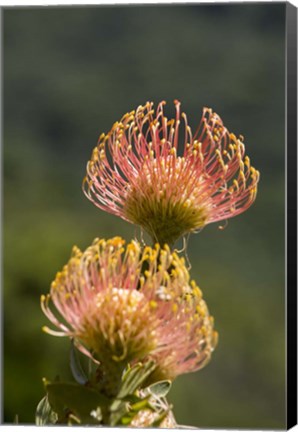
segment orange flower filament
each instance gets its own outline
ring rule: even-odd
[[[186,114],[180,112],[180,102],[175,101],[176,117],[169,120],[164,113],[164,100],[153,110],[153,103],[149,102],[133,111],[124,115],[120,122],[116,122],[108,134],[102,134],[87,166],[87,175],[84,180],[84,193],[96,206],[144,228],[152,237],[155,242],[171,244],[181,236],[201,228],[210,223],[230,218],[247,210],[255,200],[260,173],[251,166],[241,136],[237,137],[225,128],[220,117],[209,108],[204,108],[202,119],[194,134],[188,124]],[[184,139],[181,141],[181,123],[184,123]]]
[[[121,364],[149,359],[155,360],[158,366],[157,374],[161,377],[171,379],[180,374],[197,370],[204,366],[208,361],[216,343],[216,333],[213,329],[213,319],[210,315],[200,290],[193,281],[189,282],[189,275],[184,265],[184,260],[175,253],[171,253],[167,245],[162,249],[158,244],[154,248],[146,247],[143,252],[138,242],[133,241],[125,246],[125,242],[119,236],[109,240],[95,240],[92,245],[83,252],[74,247],[72,256],[66,266],[59,272],[51,286],[50,294],[41,297],[41,305],[45,314],[59,331],[43,328],[48,333],[59,336],[67,336],[74,338],[82,352],[91,356],[104,365]],[[52,312],[53,306],[56,311]]]

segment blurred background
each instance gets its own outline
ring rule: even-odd
[[[16,8],[4,10],[4,148],[4,217],[3,354],[4,358],[3,379],[4,421],[10,424],[18,413],[20,423],[33,423],[36,405],[44,395],[42,377],[53,379],[58,373],[64,380],[71,379],[68,363],[69,341],[41,333],[41,326],[49,323],[40,310],[39,300],[41,293],[47,293],[54,275],[67,261],[74,243],[84,250],[96,236],[107,237],[122,234],[128,241],[138,233],[133,226],[96,208],[82,195],[81,186],[87,161],[100,133],[105,132],[126,112],[148,101],[168,100],[166,113],[173,114],[173,99],[179,98],[193,128],[199,123],[203,106],[209,106],[219,114],[230,131],[245,136],[246,151],[255,167],[262,173],[256,203],[247,212],[230,220],[225,230],[218,230],[218,224],[208,225],[201,233],[190,236],[188,253],[192,266],[191,275],[201,287],[219,333],[219,344],[209,365],[197,373],[181,376],[175,381],[169,397],[179,423],[205,428],[261,428],[281,429],[285,427],[285,311],[284,270],[285,107],[285,4],[184,5],[115,7]]]

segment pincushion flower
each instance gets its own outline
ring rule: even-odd
[[[184,260],[175,253],[171,253],[168,245],[162,248],[157,244],[154,248],[146,247],[143,250],[138,242],[133,241],[125,246],[125,241],[118,237],[109,240],[97,239],[83,253],[75,246],[70,260],[52,283],[50,293],[41,297],[41,306],[45,314],[59,331],[43,328],[48,333],[59,336],[67,336],[75,339],[77,345],[82,352],[90,355],[99,362],[106,373],[116,373],[117,367],[120,372],[127,363],[149,359],[154,360],[157,365],[156,373],[159,378],[172,379],[181,374],[198,370],[207,363],[215,346],[217,335],[213,328],[213,319],[210,315],[200,290],[194,281],[190,281],[188,272],[184,265]]]
[[[115,123],[108,134],[102,134],[87,166],[87,174],[83,183],[85,195],[98,207],[142,227],[151,235],[154,241],[171,244],[182,235],[202,228],[207,224],[234,217],[248,209],[255,200],[259,173],[251,166],[249,157],[245,155],[245,149],[242,136],[237,137],[226,129],[220,117],[209,108],[204,108],[202,118],[194,133],[188,125],[186,114],[180,112],[180,102],[175,102],[176,117],[169,120],[164,114],[164,101],[159,104],[155,112],[152,101],[124,115],[120,121]],[[181,139],[180,124],[184,121],[184,139]]]

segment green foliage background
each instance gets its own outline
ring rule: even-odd
[[[21,423],[33,423],[35,407],[43,395],[42,377],[53,378],[58,374],[65,379],[70,378],[68,363],[69,341],[42,334],[41,326],[48,323],[39,306],[39,296],[48,291],[51,281],[67,260],[73,244],[85,249],[95,237],[123,236],[128,240],[140,233],[133,226],[96,208],[82,195],[81,186],[87,161],[100,133],[105,132],[126,112],[149,100],[168,100],[168,114],[173,113],[173,99],[180,99],[194,129],[200,119],[202,106],[210,106],[221,116],[230,131],[245,136],[246,149],[253,165],[262,172],[257,201],[247,212],[229,221],[225,230],[220,231],[217,224],[207,226],[200,234],[192,235],[189,242],[189,257],[192,264],[191,275],[200,285],[215,321],[220,337],[218,346],[209,365],[200,372],[178,377],[170,393],[178,423],[213,428],[283,428],[285,424],[285,345],[284,238],[285,76],[285,4],[267,4],[107,7],[16,8],[4,10],[4,230],[3,343],[4,353],[4,421],[10,423],[17,413]]]

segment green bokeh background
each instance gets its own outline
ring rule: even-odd
[[[133,226],[96,208],[82,195],[81,186],[87,161],[100,133],[105,132],[126,112],[148,101],[168,100],[167,113],[173,113],[173,99],[179,98],[193,128],[198,124],[203,106],[210,106],[221,116],[229,131],[245,136],[246,150],[253,164],[261,173],[258,197],[255,204],[245,213],[229,221],[225,231],[218,230],[218,224],[209,225],[201,233],[190,236],[188,253],[192,264],[191,275],[202,289],[220,336],[219,344],[209,365],[200,372],[179,377],[174,383],[170,396],[179,423],[205,428],[283,428],[285,424],[285,390],[284,191],[285,183],[284,160],[285,4],[260,4],[51,8],[16,8],[4,10],[4,231],[3,347],[4,351],[4,421],[10,423],[18,413],[20,423],[33,423],[36,404],[43,396],[42,377],[54,378],[56,374],[69,380],[68,356],[69,344],[67,340],[43,334],[40,327],[48,322],[40,310],[39,296],[48,291],[52,279],[68,259],[73,243],[85,249],[96,236],[107,237],[122,235],[128,240],[138,233]]]

